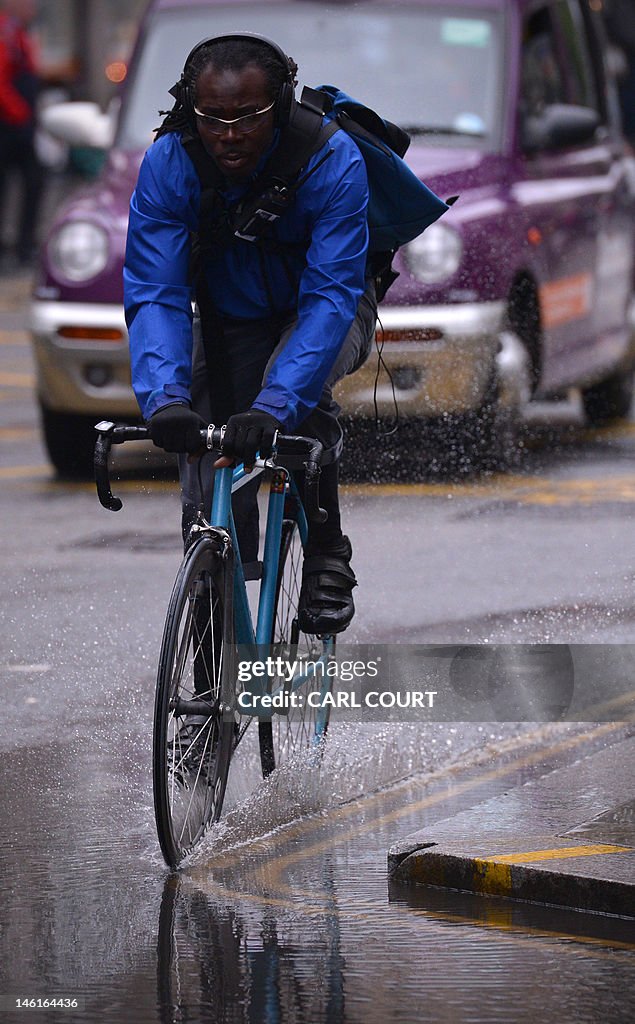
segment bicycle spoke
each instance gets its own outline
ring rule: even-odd
[[[299,632],[297,621],[302,576],[303,550],[297,525],[293,520],[284,520],[276,604],[272,640],[272,646],[283,655],[293,648],[293,658],[302,661],[321,661],[333,646],[333,642]],[[267,775],[275,768],[297,756],[304,756],[307,751],[320,751],[328,723],[329,709],[310,709],[305,699],[301,708],[291,708],[283,715],[274,715],[271,719],[258,722],[263,775]],[[309,673],[306,677],[298,679],[291,688],[306,692],[315,689],[318,677]],[[272,692],[290,688],[283,679],[273,679],[271,687]],[[327,683],[318,688],[331,688],[331,683],[329,678]]]

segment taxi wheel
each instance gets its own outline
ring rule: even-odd
[[[583,406],[587,422],[593,426],[602,426],[615,420],[628,417],[630,412],[634,393],[633,380],[633,370],[625,371],[621,370],[603,381],[582,391]]]
[[[488,396],[479,409],[461,418],[458,424],[458,434],[453,440],[453,444],[466,470],[470,472],[493,472],[513,469],[519,464],[521,457],[521,419],[520,410],[513,408],[503,407],[499,401],[495,385],[493,385]]]
[[[60,477],[72,479],[92,479],[94,474],[93,463],[93,455],[96,436],[94,426],[96,417],[60,413],[41,406],[41,420],[44,439],[50,460]]]

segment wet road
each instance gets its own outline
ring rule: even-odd
[[[36,432],[30,355],[22,329],[25,284],[0,287],[0,426],[3,569],[1,670],[3,695],[0,869],[0,1008],[8,1020],[317,1022],[452,1021],[631,1021],[635,1015],[635,937],[624,926],[580,915],[394,889],[386,879],[386,850],[396,840],[617,739],[627,727],[545,725],[530,739],[525,725],[338,726],[320,777],[311,770],[259,781],[253,748],[245,743],[230,784],[229,813],[176,880],[168,878],[158,853],[151,809],[150,738],[155,657],[167,596],[179,559],[178,501],[155,456],[149,464],[156,478],[123,472],[124,509],[117,517],[100,510],[89,487],[53,481]],[[628,424],[590,439],[571,406],[552,426],[536,428],[522,474],[449,486],[430,478],[410,487],[384,484],[347,488],[345,502],[357,555],[359,610],[350,641],[472,643],[486,640],[621,643],[632,642],[635,541],[630,526],[635,498],[635,434]],[[78,1008],[24,1009],[8,1015],[12,999],[77,998]]]
[[[370,792],[387,771],[380,737],[364,739],[352,757],[341,737],[336,738],[325,769],[326,794],[319,794],[314,776],[275,779],[232,810],[177,879],[167,877],[156,855],[150,830],[147,786],[142,772],[126,770],[114,740],[29,747],[10,759],[3,788],[5,838],[0,855],[3,883],[2,991],[11,996],[78,998],[78,1010],[34,1013],[25,1019],[161,1022],[168,1021],[304,1022],[531,1021],[543,1012],[550,1021],[632,1021],[635,938],[631,924],[484,898],[448,897],[433,891],[391,887],[386,880],[385,850],[394,840],[576,758],[604,740],[561,728],[542,730],[537,746],[509,741],[505,753],[473,767],[410,780],[383,793]],[[338,786],[350,787],[368,783],[367,799],[337,805]],[[304,816],[285,827],[274,822]],[[428,734],[418,740],[429,748]]]

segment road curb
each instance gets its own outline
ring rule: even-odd
[[[503,793],[409,837],[391,847],[388,854],[388,869],[393,883],[416,884],[631,919],[635,919],[635,781],[635,737],[629,736],[595,751],[569,765],[558,767],[533,780],[522,779]]]
[[[450,845],[428,844],[404,855],[399,847],[392,848],[389,854],[389,869],[392,881],[415,883],[485,895],[491,895],[602,914],[635,918],[635,883],[598,876],[605,856],[628,858],[635,874],[635,849],[628,847],[613,847],[608,844],[599,853],[552,856],[560,851],[553,841],[551,848],[530,852],[550,854],[550,868],[516,862],[524,855],[493,853],[477,857]],[[578,874],[571,870],[571,861],[579,856],[589,857],[585,867],[594,869],[592,873]],[[527,837],[515,844],[518,849],[527,844]],[[572,849],[570,842],[564,849],[568,852]],[[580,844],[580,852],[586,848]]]

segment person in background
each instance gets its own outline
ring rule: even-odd
[[[35,247],[35,235],[42,191],[43,170],[35,149],[36,103],[40,85],[35,48],[30,29],[38,12],[36,0],[0,0],[0,258],[6,259],[3,249],[7,233],[8,209],[7,194],[10,176],[16,173],[20,183],[20,201],[17,214],[16,258],[19,264],[27,265],[32,261]]]

